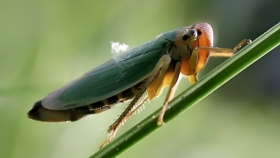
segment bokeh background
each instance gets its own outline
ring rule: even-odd
[[[100,143],[106,138],[106,129],[115,120],[125,107],[124,105],[97,115],[92,116],[74,123],[45,123],[29,120],[26,114],[36,100],[40,99],[50,92],[113,57],[110,51],[110,42],[118,41],[134,47],[153,39],[159,34],[176,28],[201,22],[207,22],[212,25],[215,36],[215,46],[221,47],[232,48],[245,37],[253,40],[280,21],[280,0],[274,0],[217,0],[213,1],[205,0],[197,0],[193,1],[179,0],[166,1],[162,0],[145,0],[141,1],[131,0],[106,1],[98,0],[91,1],[57,0],[44,1],[40,0],[24,0],[20,1],[0,0],[0,158],[15,158],[19,157],[36,158],[88,157],[97,151]],[[210,158],[225,157],[229,158],[266,157],[280,157],[280,52],[279,46],[209,96],[145,139],[124,153],[119,157],[124,158],[160,157],[165,158],[173,157],[180,158]],[[161,106],[165,95],[150,102],[142,113],[131,118],[120,130],[116,136],[119,136]],[[225,60],[221,58],[212,58],[199,77],[201,77]],[[182,80],[177,95],[190,85],[187,80]]]

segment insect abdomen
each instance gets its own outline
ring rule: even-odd
[[[31,119],[39,121],[50,122],[59,122],[74,121],[78,120],[85,116],[89,114],[91,114],[88,110],[84,110],[83,107],[79,108],[80,109],[75,109],[57,110],[51,110],[46,108],[42,106],[42,101],[40,100],[35,103],[33,107],[28,113],[28,117]]]
[[[115,95],[103,100],[87,105],[89,110],[93,112],[94,113],[99,113],[109,109],[114,106],[121,103],[125,103],[125,102],[130,100],[135,97],[136,94],[138,93],[142,86],[144,82],[140,82],[134,86],[123,91]]]
[[[42,106],[42,102],[41,100],[35,103],[33,107],[28,113],[28,117],[35,120],[47,122],[57,122],[74,121],[78,120],[90,114],[93,114],[102,112],[111,108],[119,103],[123,103],[133,98],[138,92],[141,88],[144,82],[140,82],[132,87],[125,90],[115,95],[103,100],[87,105],[75,108],[62,110],[51,110],[46,108]]]

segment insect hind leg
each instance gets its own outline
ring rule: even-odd
[[[146,97],[145,96],[143,100],[140,99],[143,94],[144,94],[151,83],[159,73],[163,76],[158,83],[161,83],[168,69],[171,62],[171,58],[170,55],[167,54],[162,56],[156,65],[154,69],[149,76],[145,82],[145,83],[143,86],[136,95],[134,99],[131,101],[129,105],[117,120],[110,126],[109,127],[108,132],[109,136],[108,137],[100,146],[100,148],[102,148],[114,138],[120,126],[124,124],[129,117],[149,98]]]

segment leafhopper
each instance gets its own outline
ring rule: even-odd
[[[206,64],[210,56],[219,57],[229,57],[233,56],[237,49],[243,45],[251,42],[245,39],[232,49],[213,47],[213,34],[212,27],[206,23],[200,23],[193,25],[173,30],[159,35],[153,40],[119,55],[114,59],[112,59],[86,73],[82,76],[65,85],[49,94],[41,100],[37,101],[28,113],[28,117],[35,120],[47,122],[56,122],[75,121],[92,114],[96,114],[110,109],[117,104],[124,103],[130,101],[129,105],[114,123],[108,128],[108,138],[99,146],[102,147],[112,140],[120,126],[148,100],[151,100],[160,95],[163,88],[168,86],[168,91],[162,106],[162,110],[157,122],[158,126],[164,123],[163,118],[168,103],[173,97],[181,75],[188,77],[189,81],[193,84],[198,81],[197,76],[198,74]]]

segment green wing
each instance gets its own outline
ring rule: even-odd
[[[173,43],[162,36],[159,36],[154,40],[133,49],[112,59],[69,83],[53,92],[49,94],[44,98],[42,100],[42,104],[44,108],[56,110],[68,109],[82,106],[102,100],[117,94],[122,91],[123,91],[139,82],[148,76],[154,68],[161,56],[170,52],[171,48],[172,50]]]

